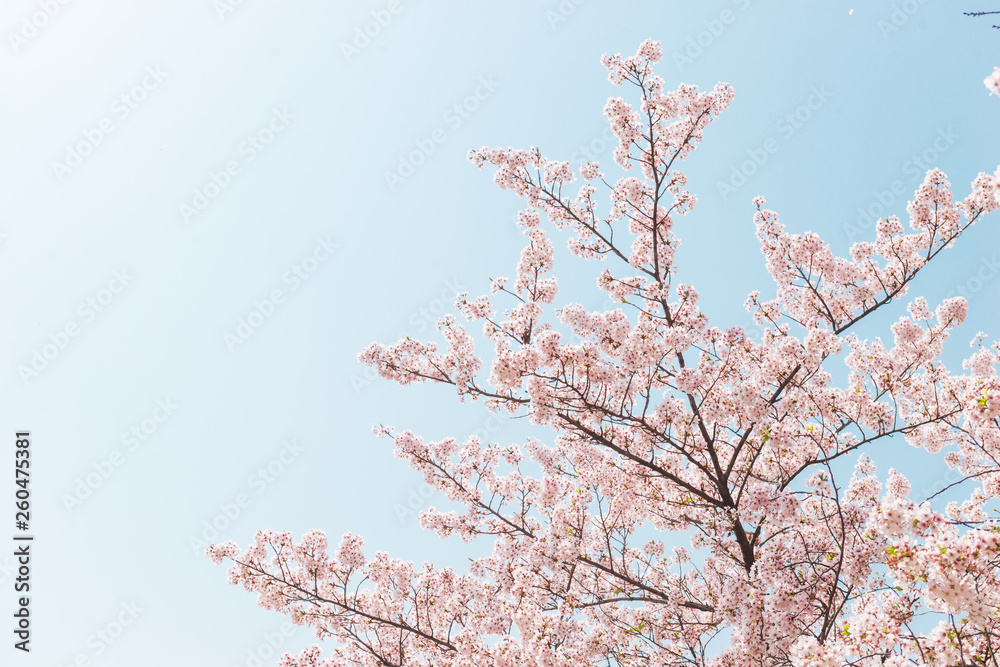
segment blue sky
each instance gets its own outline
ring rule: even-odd
[[[163,2],[8,0],[0,11],[0,70],[9,102],[0,109],[4,140],[0,271],[6,380],[0,384],[8,457],[16,429],[32,432],[33,652],[12,665],[275,665],[272,646],[297,651],[313,638],[260,608],[191,546],[214,521],[220,538],[246,543],[259,528],[361,533],[374,548],[418,560],[461,564],[466,547],[422,533],[411,510],[430,506],[420,479],[371,434],[372,423],[387,423],[435,438],[476,432],[516,442],[525,431],[436,386],[397,387],[367,375],[355,356],[368,342],[427,336],[456,291],[486,292],[488,276],[512,275],[522,241],[513,220],[520,203],[465,161],[472,146],[539,146],[549,158],[609,160],[612,148],[601,111],[613,88],[598,60],[603,52],[631,54],[646,37],[662,40],[665,84],[731,82],[737,97],[684,166],[699,204],[679,225],[681,278],[700,289],[704,309],[719,326],[750,323],[742,305],[748,291],[771,289],[754,235],[752,197],[763,194],[791,232],[817,231],[841,254],[866,234],[864,211],[900,215],[927,167],[940,166],[962,198],[975,174],[997,168],[1000,100],[989,97],[982,81],[1000,61],[1000,32],[960,11],[994,8],[985,3],[827,1],[822,3],[525,1],[465,3],[178,0]],[[962,289],[969,293],[971,317],[955,336],[948,359],[956,364],[979,329],[999,336],[996,223],[990,218],[921,275],[911,293],[936,302]],[[557,269],[566,296],[599,308],[595,265],[574,263],[561,252]],[[895,464],[928,489],[945,476],[917,451],[888,448],[873,455],[882,471]],[[0,609],[13,610],[11,559],[0,557]],[[885,336],[902,303],[861,333]]]

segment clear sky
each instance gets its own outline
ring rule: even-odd
[[[371,550],[461,567],[467,548],[421,532],[414,512],[431,504],[419,479],[371,429],[382,422],[435,438],[481,432],[515,442],[524,431],[437,386],[398,387],[366,375],[355,356],[368,342],[427,336],[457,290],[484,293],[488,276],[512,275],[522,240],[513,221],[520,202],[466,162],[469,147],[537,145],[549,158],[610,160],[612,145],[600,110],[613,88],[598,60],[603,52],[631,54],[646,37],[663,41],[665,84],[731,82],[737,97],[684,166],[699,204],[679,225],[681,278],[697,287],[714,325],[749,324],[742,302],[751,289],[771,290],[753,233],[751,197],[762,194],[792,232],[817,231],[843,255],[854,240],[874,235],[863,213],[905,215],[905,205],[928,167],[940,166],[962,198],[975,174],[997,168],[1000,103],[981,83],[1000,61],[1000,30],[960,12],[995,8],[984,2],[855,2],[513,0],[506,2],[187,0],[6,0],[0,10],[0,75],[3,80],[0,243],[0,341],[6,357],[0,389],[2,453],[14,460],[14,431],[28,429],[32,438],[32,654],[14,659],[10,634],[0,664],[60,666],[276,665],[269,643],[294,651],[314,641],[235,587],[195,547],[207,535],[246,544],[259,528],[361,533]],[[991,218],[923,273],[912,290],[934,303],[965,289],[972,314],[953,340],[948,359],[956,364],[979,329],[1000,337],[997,225]],[[892,464],[912,475],[918,491],[947,479],[923,454],[902,446],[874,453],[882,473]],[[603,304],[594,282],[601,267],[564,260],[555,269],[566,294],[596,309]],[[9,619],[15,605],[11,556],[0,556],[0,611]],[[861,333],[885,336],[902,303]],[[10,473],[0,488],[11,516],[15,487]]]

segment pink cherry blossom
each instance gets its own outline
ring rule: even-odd
[[[1000,95],[1000,67],[995,67],[993,73],[984,80],[985,85],[991,94],[995,94]]]
[[[761,196],[753,200],[757,239],[774,288],[752,291],[745,304],[762,333],[714,325],[700,309],[697,287],[679,281],[675,222],[698,205],[679,167],[734,98],[727,83],[705,92],[690,84],[667,90],[652,68],[663,54],[659,42],[646,41],[634,56],[604,56],[611,84],[630,87],[635,103],[613,96],[604,112],[619,142],[613,154],[617,179],[591,163],[576,168],[531,149],[480,148],[469,153],[473,165],[493,170],[495,184],[525,200],[518,220],[526,241],[512,279],[494,278],[486,295],[458,294],[455,309],[483,332],[478,338],[449,314],[437,322],[443,343],[404,340],[365,348],[358,357],[385,378],[403,384],[430,382],[451,386],[461,400],[482,401],[491,411],[523,416],[549,436],[520,443],[485,443],[476,436],[429,441],[408,430],[376,428],[439,495],[446,508],[429,507],[420,524],[438,535],[479,542],[484,554],[460,570],[366,553],[362,538],[346,533],[332,552],[322,531],[309,531],[296,542],[289,533],[262,531],[244,551],[231,541],[208,549],[212,561],[230,563],[229,581],[257,594],[257,603],[311,629],[326,645],[281,658],[283,667],[362,665],[462,667],[650,666],[665,667],[997,665],[1000,642],[1000,524],[986,511],[1000,496],[1000,347],[978,336],[961,372],[941,361],[946,341],[967,316],[968,304],[960,297],[933,304],[917,296],[894,323],[882,307],[907,296],[914,278],[998,205],[996,178],[980,173],[965,200],[956,201],[944,172],[929,170],[905,210],[879,221],[873,239],[857,243],[842,258],[815,232],[789,231]],[[880,475],[868,453],[888,446],[894,436],[960,473],[966,498],[938,512],[896,469]],[[603,262],[595,283],[620,307],[600,312],[560,300],[554,238],[562,235],[575,258]],[[860,338],[861,321],[882,326],[886,338]],[[846,382],[834,380],[839,364],[846,364]]]

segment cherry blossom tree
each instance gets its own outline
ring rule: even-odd
[[[634,56],[603,56],[611,84],[631,87],[638,104],[611,97],[603,109],[619,142],[613,159],[622,176],[611,182],[596,162],[575,170],[532,150],[485,148],[470,152],[471,163],[493,170],[496,184],[526,200],[518,218],[526,239],[514,280],[494,279],[489,295],[457,297],[458,313],[481,328],[493,356],[487,371],[466,328],[451,314],[437,322],[443,345],[406,338],[391,346],[371,344],[358,358],[398,384],[439,382],[495,411],[524,416],[550,436],[516,445],[449,438],[431,443],[408,430],[375,429],[395,442],[396,452],[459,510],[426,510],[420,523],[441,536],[483,541],[492,549],[462,571],[364,553],[362,538],[347,533],[331,552],[324,533],[260,532],[245,551],[231,541],[207,549],[214,563],[230,562],[229,581],[257,594],[259,603],[335,641],[324,657],[319,646],[281,660],[283,667],[358,665],[477,667],[636,665],[998,665],[1000,629],[1000,524],[985,513],[1000,494],[1000,348],[978,335],[960,373],[940,360],[945,342],[967,314],[964,298],[950,298],[934,308],[918,296],[891,327],[892,343],[858,338],[856,326],[906,294],[913,278],[998,203],[996,179],[980,173],[966,198],[956,203],[944,173],[931,169],[907,206],[909,232],[896,216],[879,220],[874,241],[856,243],[840,258],[815,233],[789,233],[762,198],[754,199],[757,237],[776,290],[770,298],[752,291],[745,304],[763,334],[754,340],[741,327],[713,327],[699,308],[699,292],[678,279],[676,222],[697,204],[678,165],[701,144],[706,128],[734,99],[728,83],[704,92],[689,84],[668,92],[651,67],[662,57],[659,42],[646,41]],[[964,500],[939,511],[911,495],[909,481],[892,469],[879,474],[866,452],[891,440],[924,449],[966,478]],[[557,305],[552,232],[566,234],[572,255],[608,264],[596,282],[621,307],[593,313],[576,304]],[[829,366],[847,363],[846,387],[834,384]],[[598,188],[610,192],[606,210],[598,202]]]

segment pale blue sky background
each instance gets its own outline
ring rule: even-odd
[[[523,426],[499,422],[440,387],[401,388],[367,378],[355,355],[370,341],[392,342],[401,334],[425,335],[456,288],[486,292],[488,276],[511,274],[522,242],[513,220],[520,202],[465,162],[469,147],[539,145],[549,157],[611,159],[601,109],[613,88],[598,60],[603,52],[631,54],[645,37],[662,39],[666,85],[732,83],[737,98],[684,167],[699,205],[680,223],[682,278],[701,290],[704,309],[719,326],[749,323],[741,304],[751,289],[770,289],[752,226],[752,197],[761,193],[792,231],[816,230],[846,254],[859,213],[883,198],[900,217],[924,171],[913,157],[941,166],[963,198],[974,175],[998,166],[1000,99],[989,97],[982,81],[1000,61],[1000,32],[960,11],[995,8],[988,3],[917,2],[600,2],[596,0],[482,3],[382,2],[278,2],[191,0],[164,2],[6,0],[0,12],[0,70],[7,102],[0,111],[3,145],[0,232],[0,343],[5,351],[0,450],[13,459],[13,431],[28,428],[33,433],[33,653],[14,662],[9,640],[0,650],[2,664],[159,666],[277,664],[264,645],[285,618],[256,608],[253,596],[226,584],[224,571],[193,551],[190,541],[243,493],[250,502],[220,533],[245,545],[259,528],[362,533],[371,550],[462,566],[464,547],[421,532],[406,503],[422,508],[421,482],[369,428],[380,421],[436,438],[482,430],[501,440],[520,440]],[[921,276],[914,289],[935,303],[960,286],[973,289],[970,320],[957,333],[949,359],[960,359],[978,329],[1000,337],[999,280],[988,280],[1000,236],[992,218]],[[563,262],[556,269],[567,297],[600,307],[595,265]],[[908,470],[924,489],[945,477],[919,451],[886,448],[875,460]],[[284,299],[244,343],[230,350],[224,337],[275,289]],[[414,173],[390,190],[385,174],[432,135],[441,141]],[[771,138],[778,148],[735,193],[718,186]],[[233,173],[204,211],[186,221],[179,209],[229,164]],[[69,173],[52,166],[103,123],[111,132]],[[18,372],[68,325],[77,332],[34,378]],[[119,464],[82,503],[67,510],[66,497],[114,455]],[[14,607],[9,558],[0,557],[0,610],[7,616]],[[376,12],[387,23],[356,53],[344,50]],[[109,645],[96,633],[114,631],[124,603],[143,610]],[[280,648],[296,651],[314,639],[297,628]],[[902,305],[862,332],[884,336]],[[132,427],[151,433],[141,443],[121,438]],[[299,264],[315,271],[299,284],[290,272]],[[242,143],[257,133],[271,142],[259,150]],[[327,254],[317,244],[327,238],[340,245],[331,258]],[[0,498],[14,495],[9,480],[0,485]],[[463,116],[450,109],[470,96]],[[167,416],[156,402],[178,405]]]

